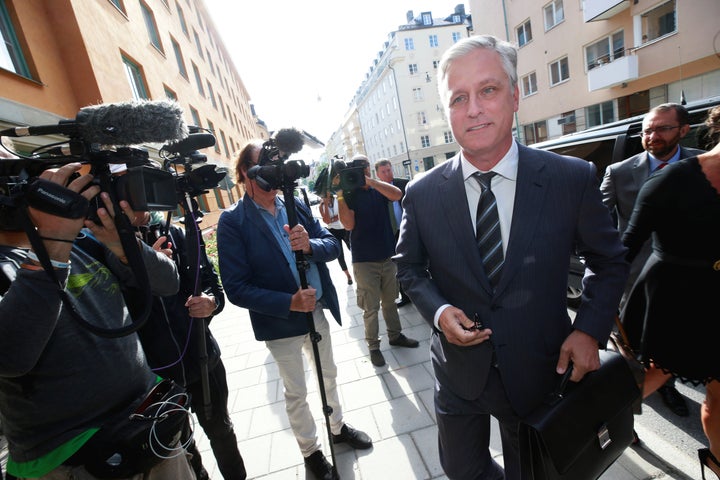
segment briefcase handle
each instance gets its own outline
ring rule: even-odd
[[[548,397],[546,403],[552,406],[556,404],[564,398],[565,392],[573,370],[573,364],[571,360],[566,371],[563,375],[557,387]]]

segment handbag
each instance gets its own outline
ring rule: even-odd
[[[645,378],[645,367],[633,350],[630,346],[625,330],[617,314],[615,320],[618,331],[611,332],[608,343],[609,348],[619,353],[626,361],[631,371],[640,391],[642,392]],[[642,404],[643,400],[641,395],[633,405],[633,412],[638,415],[642,413]]]
[[[132,411],[127,410],[105,423],[95,435],[80,450],[78,459],[88,472],[98,478],[125,478],[146,472],[164,460],[178,455],[178,451],[183,451],[181,438],[188,419],[189,396],[182,387],[171,380],[165,379],[155,385]]]
[[[558,387],[539,408],[534,411],[520,423],[519,437],[521,470],[521,478],[528,480],[585,480],[597,479],[622,453],[633,442],[633,403],[641,394],[626,362],[620,354],[610,351],[600,351],[601,369],[587,373],[579,383],[569,382],[572,366],[563,376]]]

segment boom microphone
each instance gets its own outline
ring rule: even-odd
[[[274,137],[277,148],[282,152],[289,156],[291,154],[299,152],[303,148],[304,142],[303,134],[298,130],[294,128],[286,128],[278,130]]]
[[[164,145],[161,149],[172,154],[193,152],[194,151],[210,147],[216,144],[216,140],[214,135],[207,133],[194,133],[189,135],[185,138],[176,142]]]
[[[56,125],[34,126],[21,126],[0,131],[0,136],[16,137],[58,134],[81,139],[86,142],[107,145],[136,145],[146,143],[178,140],[187,136],[188,129],[182,118],[182,108],[175,102],[167,100],[153,101],[142,100],[109,104],[101,104],[82,108],[74,120],[62,120]]]

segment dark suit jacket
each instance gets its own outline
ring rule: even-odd
[[[468,316],[478,313],[484,324],[494,331],[490,341],[473,347],[461,347],[448,343],[443,334],[434,329],[431,350],[436,378],[444,388],[465,399],[476,399],[481,393],[486,382],[494,345],[501,374],[512,406],[519,415],[525,415],[538,405],[557,384],[558,376],[555,371],[561,345],[574,327],[589,334],[605,346],[627,274],[625,252],[607,209],[601,201],[595,167],[587,161],[519,146],[519,161],[513,218],[502,275],[494,295],[484,273],[467,202],[459,155],[436,167],[408,185],[404,202],[404,214],[395,259],[401,284],[426,321],[432,325],[435,313],[441,305],[450,304],[462,309]],[[570,254],[577,250],[586,260],[585,292],[573,326],[566,307],[566,292]]]
[[[620,233],[625,231],[635,203],[638,193],[650,174],[649,167],[649,161],[647,152],[642,152],[619,162],[608,166],[603,177],[601,188],[603,202],[610,210],[617,222]],[[692,157],[704,152],[700,149],[680,147],[680,159]]]
[[[600,188],[603,202],[609,209],[617,225],[621,236],[627,228],[628,222],[632,214],[636,199],[642,186],[650,175],[650,163],[647,152],[642,152],[619,162],[610,165],[606,168]],[[632,263],[622,303],[629,293],[652,250],[651,241],[647,241]],[[704,152],[700,149],[680,147],[680,159],[692,157]]]
[[[298,285],[278,243],[252,200],[246,194],[244,198],[222,213],[219,220],[217,234],[221,277],[227,298],[234,304],[249,309],[254,333],[257,340],[270,340],[308,334],[307,315],[301,312],[290,312],[291,297],[298,289]],[[310,259],[317,263],[322,285],[324,307],[329,308],[337,322],[341,323],[339,303],[326,263],[337,258],[340,251],[339,241],[313,217],[307,206],[302,201],[296,201],[298,223],[302,224],[309,233],[312,252]]]

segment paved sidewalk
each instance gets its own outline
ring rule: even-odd
[[[338,382],[345,420],[373,437],[374,445],[371,450],[355,451],[342,444],[335,447],[336,462],[342,479],[371,480],[446,479],[438,460],[433,400],[433,377],[429,359],[429,328],[411,304],[400,309],[403,332],[421,342],[418,349],[390,347],[384,337],[381,346],[387,362],[383,368],[374,368],[367,357],[361,310],[356,306],[354,286],[347,286],[345,278],[336,262],[329,264],[344,309],[342,326],[331,320],[332,339],[338,371]],[[221,347],[230,389],[230,407],[241,452],[245,460],[249,478],[271,480],[314,479],[313,475],[305,472],[302,458],[289,426],[284,409],[283,388],[276,367],[264,344],[254,339],[247,311],[228,304],[223,313],[214,319],[211,327]],[[666,479],[688,480],[700,478],[699,466],[690,462],[677,462],[681,467],[671,463],[676,452],[668,452],[668,445],[660,445],[660,436],[644,429],[641,433],[642,446],[629,448],[615,464],[602,476],[601,480]],[[307,375],[313,388],[310,400],[318,425],[318,433],[326,456],[331,461],[315,374],[306,365]],[[213,480],[221,480],[206,438],[198,426],[196,436],[206,466]],[[500,435],[494,431],[492,447],[501,462]]]

